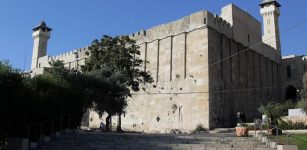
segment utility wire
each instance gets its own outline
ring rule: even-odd
[[[263,43],[264,42],[268,41],[277,36],[273,36],[263,41],[249,47],[239,52],[224,58],[218,61],[208,65],[201,68],[187,73],[187,74],[190,73],[208,68],[209,67],[217,64],[222,62],[239,54],[251,49],[253,47],[255,47]],[[163,92],[155,93],[148,92],[144,93],[133,93],[130,95],[168,95],[173,94],[177,95],[186,94],[191,94],[206,93],[210,93],[207,91],[191,91],[189,92],[171,92],[161,93]],[[235,92],[240,92],[256,90],[271,89],[276,89],[280,87],[273,87],[272,86],[268,87],[250,88],[230,90],[226,90],[211,92],[214,93],[218,93]],[[303,24],[307,22],[307,20],[304,20],[286,29],[279,33],[284,33],[294,29]],[[125,94],[129,94],[126,92],[121,92],[117,93],[113,93],[113,95]],[[166,82],[157,82],[164,84],[170,82],[170,81]]]
[[[251,50],[251,48],[255,47],[262,44],[263,43],[267,41],[271,40],[277,36],[273,36],[265,40],[255,44],[241,51],[229,56],[215,62],[206,66],[204,66],[200,68],[186,73],[187,74],[188,74],[198,71],[209,68],[210,67],[217,64],[222,62],[233,57],[242,53],[248,50]],[[300,22],[282,31],[281,31],[279,35],[280,35],[287,32],[292,30],[298,27],[307,22],[307,20],[304,20]],[[166,82],[159,82],[163,84],[170,82],[172,81],[168,81]]]
[[[167,95],[171,94],[178,95],[193,94],[210,93],[215,94],[222,93],[235,92],[239,92],[252,91],[256,90],[273,89],[279,89],[279,87],[269,86],[265,87],[250,88],[238,89],[233,89],[218,91],[211,92],[205,91],[197,91],[181,92],[164,92],[166,93],[160,92],[153,92],[137,93],[133,93],[130,95]],[[121,92],[117,93],[113,93],[113,95],[122,94],[128,94],[128,92]]]
[[[209,67],[217,64],[226,60],[235,56],[248,50],[251,50],[251,48],[255,47],[262,44],[264,42],[271,40],[277,36],[273,36],[263,41],[249,47],[239,52],[224,58],[218,61],[208,65],[209,66],[202,67],[201,69],[190,71],[192,72],[188,72],[190,73],[204,69],[208,68]],[[284,33],[296,28],[297,27],[307,22],[307,20],[304,20],[286,29],[281,32],[280,32],[279,36],[280,35],[283,33]]]

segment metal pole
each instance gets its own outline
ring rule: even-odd
[[[30,140],[30,130],[31,126],[28,126],[28,137]]]
[[[276,141],[276,147],[278,144],[278,130],[280,129],[276,128],[276,134],[277,132]]]
[[[262,134],[262,124],[263,126],[262,121],[261,119],[261,124],[260,131],[261,129],[260,134],[261,134],[260,137],[262,141],[263,132]]]
[[[51,126],[51,134],[55,133],[54,132],[54,119],[52,119]]]
[[[267,136],[268,141],[269,140],[269,136],[270,132],[269,134],[270,124],[268,123]]]
[[[256,122],[254,118],[254,132],[255,130],[254,135],[255,140],[257,138],[256,133],[256,125],[255,127]]]
[[[71,117],[70,113],[68,117],[69,117],[68,120],[69,118],[68,123],[68,127],[70,130]]]
[[[43,134],[43,122],[41,122],[40,126],[41,124],[40,129],[40,138]]]
[[[254,138],[257,138],[257,135],[256,128],[254,128],[254,132],[255,130],[254,134]]]
[[[62,115],[60,118],[60,128],[61,126],[60,130],[61,129],[60,131],[62,131]]]
[[[289,141],[289,135],[291,134],[287,133],[287,146]]]
[[[31,145],[30,132],[31,124],[29,127],[28,125],[28,140],[29,140],[28,144],[29,148]]]

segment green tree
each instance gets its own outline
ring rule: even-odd
[[[126,101],[127,97],[131,96],[130,89],[134,91],[140,91],[140,84],[145,83],[151,83],[153,80],[149,72],[144,71],[143,68],[144,63],[148,63],[139,58],[140,56],[139,46],[137,46],[135,41],[129,38],[129,36],[121,36],[113,37],[104,35],[101,40],[94,40],[89,48],[89,52],[87,53],[89,57],[86,61],[84,66],[81,67],[83,72],[89,74],[104,83],[108,88],[102,89],[105,91],[99,92],[99,96],[93,99],[95,103],[95,108],[101,113],[105,112],[109,115],[106,120],[107,126],[107,130],[110,126],[110,118],[114,115],[118,115],[119,119],[118,130],[121,130],[120,124],[121,117],[120,119],[121,114],[125,112],[125,109],[127,105]]]
[[[114,72],[120,72],[124,76],[126,80],[124,83],[134,91],[139,91],[139,83],[149,82],[149,83],[153,81],[149,73],[142,70],[144,61],[138,57],[140,56],[139,46],[137,46],[135,41],[129,38],[129,36],[122,36],[113,38],[105,35],[101,40],[94,40],[89,48],[89,57],[85,63],[85,65],[81,67],[83,72],[89,72],[105,68],[109,69]]]
[[[261,105],[258,109],[258,111],[265,115],[269,118],[269,123],[273,125],[278,125],[278,122],[280,122],[282,116],[286,116],[288,112],[288,109],[293,108],[295,105],[290,101],[288,101],[284,103],[280,103],[270,102],[266,105]]]
[[[16,119],[14,112],[15,113],[22,110],[18,110],[19,107],[22,100],[22,96],[26,95],[24,92],[23,80],[22,76],[19,71],[20,70],[14,69],[12,68],[7,61],[0,61],[0,92],[1,90],[0,99],[0,123],[1,121],[0,128],[0,140],[2,144],[5,143],[5,138],[9,136],[14,132],[13,127],[16,127],[14,123],[16,123],[15,119]],[[24,115],[21,113],[19,113],[19,115]],[[17,130],[19,130],[18,127]]]
[[[54,79],[52,83],[56,84],[60,84],[59,87],[63,86],[66,88],[59,88],[55,91],[62,92],[60,91],[65,92],[60,95],[62,97],[58,100],[56,101],[61,101],[64,109],[65,107],[65,109],[70,112],[65,112],[65,111],[62,113],[67,113],[74,114],[75,119],[75,125],[79,125],[80,123],[81,118],[86,110],[91,104],[89,100],[90,96],[90,89],[93,83],[95,83],[91,77],[84,75],[77,71],[72,70],[68,70],[68,69],[64,67],[64,63],[62,61],[56,60],[58,61],[53,61],[49,62],[49,63],[51,67],[50,68],[46,68],[44,75],[51,79]]]
[[[49,63],[50,67],[49,68],[45,68],[45,75],[46,73],[53,76],[63,77],[61,78],[63,78],[67,77],[70,72],[71,74],[71,71],[64,67],[64,65],[63,61],[58,60],[54,61],[56,60],[51,60]]]
[[[1,90],[0,99],[0,144],[5,146],[6,137],[27,137],[27,133],[29,125],[60,116],[66,114],[72,114],[70,118],[70,127],[74,128],[80,125],[81,119],[86,109],[90,106],[89,98],[90,94],[89,89],[95,81],[89,76],[67,70],[62,62],[58,61],[51,62],[51,68],[48,68],[44,74],[36,76],[32,78],[28,77],[18,70],[13,68],[6,62],[0,61],[0,92]],[[40,130],[39,126],[34,126],[31,131],[35,134],[31,134],[31,138],[37,138],[38,134]],[[50,134],[50,130],[44,128],[43,134]],[[46,121],[44,127],[49,126]],[[68,123],[66,121],[66,128]]]
[[[91,72],[91,76],[95,78],[96,82],[95,81],[96,86],[92,88],[93,95],[92,99],[94,102],[95,110],[101,115],[105,112],[108,114],[106,123],[107,130],[109,130],[111,126],[110,122],[111,116],[116,115],[120,116],[120,114],[124,113],[125,109],[127,105],[126,98],[131,95],[130,94],[129,88],[127,88],[125,84],[122,84],[123,81],[120,81],[126,79],[118,72],[111,72],[111,70],[107,69],[102,69],[97,71]],[[118,126],[118,130],[121,131],[120,126]]]

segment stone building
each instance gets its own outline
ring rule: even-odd
[[[263,18],[263,36],[262,34],[261,23],[248,13],[232,4],[223,7],[219,16],[207,11],[200,11],[175,21],[157,26],[134,33],[130,37],[136,40],[141,52],[141,59],[151,62],[145,65],[144,69],[150,72],[155,80],[153,84],[143,85],[146,90],[135,93],[128,101],[127,113],[122,116],[122,127],[125,129],[149,132],[169,132],[173,129],[192,131],[199,123],[210,129],[221,127],[228,127],[236,125],[236,112],[244,112],[249,122],[260,115],[257,110],[260,104],[272,101],[281,101],[285,99],[284,86],[286,86],[284,75],[285,71],[281,54],[281,48],[278,19],[281,5],[275,0],[264,0],[260,5],[260,11]],[[86,58],[84,54],[87,48],[83,48],[52,57],[46,55],[46,44],[37,44],[41,41],[45,41],[49,38],[51,30],[44,22],[34,29],[34,42],[32,70],[33,75],[42,73],[44,67],[48,67],[48,62],[52,60],[62,60],[68,69],[75,69],[82,65]],[[291,77],[297,81],[301,73]],[[293,68],[297,65],[291,61]]]
[[[297,101],[298,96],[297,94],[303,87],[303,77],[304,75],[307,71],[307,56],[300,56],[294,55],[291,55],[287,56],[283,56],[282,59],[282,64],[283,72],[281,75],[281,76],[283,83],[283,88],[284,98],[287,100],[292,99],[290,100]]]

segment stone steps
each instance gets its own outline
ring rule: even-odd
[[[49,142],[41,145],[37,150],[269,150],[268,146],[261,142],[256,140],[251,137],[242,138],[236,137],[232,134],[209,134],[195,135],[189,134],[183,135],[161,134],[146,134],[138,133],[140,134],[130,133],[121,134],[109,133],[98,133],[100,132],[92,133],[79,132],[75,133],[72,133],[60,136],[60,137],[53,139]]]

